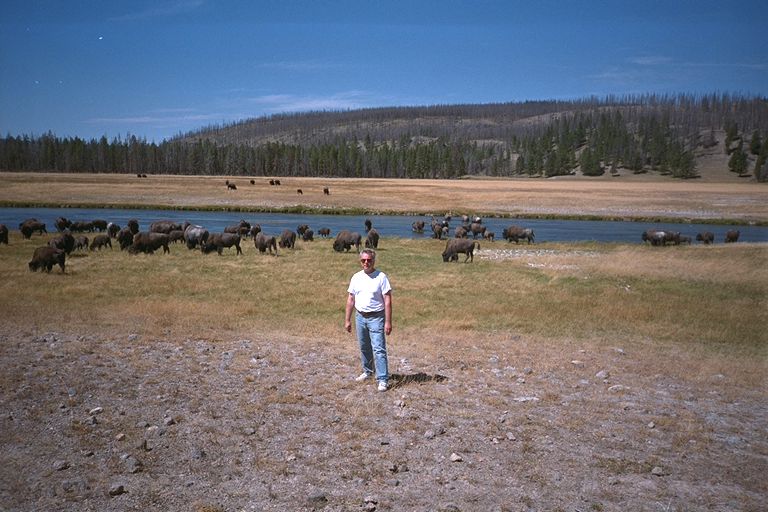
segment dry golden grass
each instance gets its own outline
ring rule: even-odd
[[[282,186],[270,186],[267,178],[259,177],[253,186],[246,177],[175,176],[152,176],[142,180],[132,175],[80,174],[0,173],[0,204],[35,204],[193,207],[258,209],[301,208],[341,211],[350,209],[374,212],[435,213],[446,212],[509,215],[549,215],[648,218],[730,219],[768,222],[768,186],[749,182],[715,181],[686,181],[612,178],[592,179],[544,179],[412,180],[297,178],[281,178]],[[224,183],[226,178],[237,184],[238,190],[229,192]],[[330,187],[330,195],[323,195],[322,187]],[[303,195],[297,195],[297,188],[302,188]]]

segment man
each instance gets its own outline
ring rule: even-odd
[[[388,366],[385,336],[390,334],[392,329],[392,308],[391,287],[387,275],[375,268],[375,250],[365,248],[360,254],[362,269],[353,275],[349,284],[345,312],[345,330],[352,333],[351,317],[354,309],[356,332],[360,348],[363,373],[355,379],[359,381],[364,381],[374,376],[374,363],[375,365],[375,376],[378,383],[377,389],[382,392],[387,390],[388,382]]]

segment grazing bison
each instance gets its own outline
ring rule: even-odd
[[[32,260],[28,264],[30,271],[36,271],[45,268],[47,272],[50,272],[53,266],[58,264],[61,269],[62,273],[65,273],[65,253],[63,250],[53,247],[45,246],[36,248],[33,254]]]
[[[680,245],[680,232],[657,230],[650,229],[645,231],[642,236],[643,242],[648,241],[653,246],[664,246],[668,244]]]
[[[259,232],[254,238],[254,246],[258,249],[260,253],[264,253],[268,251],[271,254],[277,255],[277,242],[275,236],[269,236],[261,232]]]
[[[105,231],[106,231],[108,224],[109,223],[105,220],[100,219],[96,219],[92,221],[92,225],[94,229],[100,232]]]
[[[149,233],[161,233],[168,234],[172,231],[177,230],[182,230],[183,228],[182,224],[178,223],[168,220],[163,220],[159,221],[151,222],[149,229]]]
[[[509,227],[504,229],[501,236],[509,242],[513,241],[517,244],[520,239],[526,239],[529,245],[534,242],[535,235],[533,230],[529,228],[523,228],[519,226],[513,225]]]
[[[75,241],[74,250],[87,250],[89,246],[89,240],[87,236],[83,235],[78,235],[80,236],[75,237]]]
[[[101,234],[94,237],[92,242],[90,246],[91,251],[98,249],[100,251],[102,247],[108,247],[112,250],[111,238],[107,235],[101,235]]]
[[[128,248],[132,245],[134,235],[131,231],[129,227],[125,227],[120,230],[117,235],[116,239],[118,242],[120,250],[124,250]]]
[[[734,243],[738,241],[740,235],[740,231],[738,230],[730,230],[725,233],[724,242],[725,243]]]
[[[447,228],[441,224],[436,222],[432,222],[431,226],[433,234],[433,238],[440,240],[443,236],[447,234]]]
[[[318,234],[322,237],[325,238],[329,236],[330,236],[331,232],[330,228],[321,228],[318,230]]]
[[[185,223],[184,234],[184,238],[187,248],[191,250],[196,248],[198,245],[202,245],[209,237],[209,231],[202,227],[202,226]]]
[[[302,233],[302,240],[306,242],[307,241],[313,241],[313,237],[314,233],[312,229],[308,229]]]
[[[256,181],[254,179],[250,179],[250,183],[251,185],[255,185]]]
[[[73,251],[75,247],[76,241],[74,237],[69,231],[65,231],[58,236],[50,240],[48,243],[49,246],[62,250],[68,255]]]
[[[133,236],[133,244],[128,248],[129,253],[134,254],[141,252],[151,254],[162,246],[164,254],[170,252],[168,245],[169,238],[168,234],[160,233],[140,232]]]
[[[375,228],[371,228],[368,232],[365,242],[365,247],[370,248],[377,249],[380,237],[379,233]]]
[[[488,241],[493,242],[495,238],[495,232],[487,230],[486,230],[483,235],[483,238]]]
[[[355,246],[357,252],[359,252],[361,243],[361,235],[356,232],[351,232],[347,230],[342,230],[337,235],[333,243],[333,249],[338,252],[349,251],[352,246]]]
[[[54,223],[58,231],[63,231],[70,228],[70,227],[72,223],[71,221],[62,216],[63,217],[58,217]]]
[[[458,254],[462,253],[466,255],[464,263],[473,261],[473,253],[475,248],[480,249],[479,242],[468,239],[457,239],[456,238],[448,240],[445,249],[442,254],[443,262],[454,261],[458,261]]]
[[[110,237],[111,238],[116,238],[118,233],[119,233],[121,228],[118,224],[111,222],[107,224],[107,233]]]
[[[303,237],[304,233],[311,228],[309,226],[308,224],[302,224],[298,226],[297,227],[296,232],[299,236]]]
[[[425,225],[425,221],[416,221],[412,223],[412,231],[418,233],[423,233]]]
[[[37,231],[40,234],[47,233],[45,224],[40,222],[36,219],[28,219],[20,223],[19,227],[22,234],[25,239],[30,239],[32,234]]]
[[[169,237],[169,243],[184,242],[184,231],[179,229],[180,230],[172,230],[172,231],[168,233]]]
[[[236,249],[236,254],[238,255],[242,254],[240,243],[241,239],[240,235],[231,233],[216,233],[207,238],[209,239],[201,244],[201,250],[205,255],[215,250],[221,256],[224,248],[229,248],[234,246]]]
[[[714,233],[709,231],[704,231],[706,232],[701,232],[697,234],[696,239],[697,241],[702,242],[706,245],[714,243],[715,237]]]
[[[293,249],[295,245],[296,237],[296,233],[290,230],[286,229],[280,234],[279,245],[282,248],[289,248]]]
[[[324,195],[330,195],[330,191],[328,187],[324,187],[323,190]]]
[[[139,224],[137,220],[135,219],[131,219],[127,221],[127,225],[131,233],[135,235],[139,232]]]
[[[299,195],[303,195],[303,192],[301,188],[298,188],[297,190],[297,194]]]
[[[241,219],[238,224],[227,226],[223,229],[225,233],[237,234],[243,237],[247,236],[251,228],[251,224],[245,220]]]
[[[4,244],[8,245],[8,230],[6,226],[4,224],[0,224],[0,244]]]
[[[364,222],[364,228],[366,233],[367,233],[371,230],[372,226],[372,222],[370,219],[366,218]]]
[[[73,232],[94,232],[94,226],[93,222],[89,221],[73,221],[68,229]]]
[[[457,238],[467,238],[468,229],[464,226],[457,226],[454,231],[454,237]]]

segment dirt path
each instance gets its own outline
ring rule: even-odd
[[[641,347],[584,347],[548,348],[521,338],[483,340],[460,352],[451,340],[435,340],[442,348],[424,357],[413,340],[392,347],[393,389],[377,394],[374,385],[352,382],[357,370],[355,348],[348,344],[251,333],[217,341],[198,339],[147,339],[128,333],[5,333],[0,336],[0,361],[4,369],[0,397],[2,407],[0,501],[1,510],[193,510],[197,511],[316,510],[498,511],[505,510],[760,510],[768,493],[768,410],[763,390],[742,389],[734,375],[700,373],[694,380],[656,374]]]

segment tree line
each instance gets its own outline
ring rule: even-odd
[[[205,129],[156,144],[134,136],[94,139],[62,138],[50,133],[39,136],[7,136],[0,140],[0,171],[26,171],[91,172],[208,175],[416,178],[450,179],[465,176],[556,176],[579,172],[591,176],[628,170],[637,173],[653,171],[679,178],[696,177],[696,151],[716,146],[718,133],[725,133],[724,147],[730,156],[729,169],[744,176],[752,171],[759,181],[768,181],[768,103],[765,99],[736,97],[726,95],[658,97],[650,96],[596,99],[565,102],[533,102],[493,105],[468,105],[355,110],[348,112],[317,112],[276,116]]]

